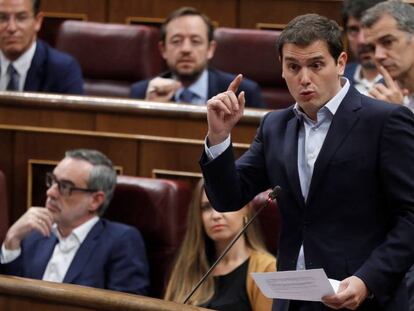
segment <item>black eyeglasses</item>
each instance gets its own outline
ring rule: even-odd
[[[75,187],[73,183],[69,181],[61,181],[57,179],[55,175],[50,172],[46,174],[46,185],[49,189],[51,187],[55,184],[57,184],[59,192],[62,196],[70,196],[74,190],[75,191],[87,192],[92,193],[98,191],[97,189],[83,188]]]

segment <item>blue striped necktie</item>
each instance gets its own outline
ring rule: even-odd
[[[187,88],[184,88],[182,92],[179,97],[179,100],[180,102],[191,103],[195,96],[195,94]]]
[[[9,76],[9,80],[6,90],[11,91],[18,91],[19,89],[19,75],[18,73],[12,64],[13,63],[10,63],[7,70],[8,76]]]

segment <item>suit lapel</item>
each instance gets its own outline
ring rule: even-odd
[[[212,69],[208,69],[208,92],[207,99],[209,99],[214,96],[220,93],[220,89],[218,85],[218,75],[216,71]]]
[[[81,272],[83,270],[90,260],[97,243],[99,239],[101,233],[104,228],[102,221],[103,220],[99,220],[94,226],[89,233],[85,239],[76,253],[70,266],[64,278],[63,283],[72,283],[75,279]]]
[[[359,118],[357,111],[361,108],[361,96],[352,86],[350,89],[336,112],[326,137],[315,164],[309,191],[307,203],[309,202],[318,188],[318,185],[323,178],[323,176],[334,154],[344,141]]]
[[[53,234],[48,238],[43,238],[39,243],[39,247],[38,247],[35,255],[32,254],[28,256],[34,256],[33,261],[29,258],[28,262],[32,262],[32,266],[27,268],[28,277],[36,279],[42,279],[44,273],[46,269],[48,263],[53,253],[55,246],[58,241],[57,237]]]
[[[300,206],[304,207],[304,203],[303,196],[301,192],[299,176],[298,169],[298,134],[300,122],[293,114],[293,117],[288,121],[286,131],[286,135],[284,143],[284,160],[286,164],[287,176],[294,195],[298,202]]]
[[[45,47],[42,42],[38,40],[36,48],[26,79],[24,89],[26,91],[38,91],[42,89],[42,85],[44,80],[44,76],[45,68],[44,63],[46,59],[46,51]]]

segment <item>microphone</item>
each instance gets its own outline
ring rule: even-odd
[[[277,185],[272,190],[268,195],[268,197],[266,201],[256,212],[244,226],[241,230],[233,239],[228,245],[223,252],[213,264],[192,290],[187,296],[182,304],[186,304],[192,296],[205,280],[211,273],[217,265],[228,252],[240,237],[245,232],[249,225],[253,222],[263,209],[268,207],[272,201],[274,201],[281,192],[281,187]]]

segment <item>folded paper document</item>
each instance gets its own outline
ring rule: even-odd
[[[328,279],[324,270],[322,269],[311,269],[307,270],[288,271],[259,273],[251,273],[252,276],[260,290],[267,298],[272,298],[312,301],[321,301],[322,297],[335,294],[336,293],[340,282],[336,280]]]

